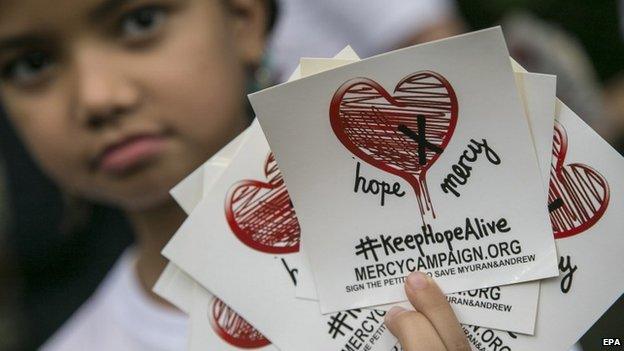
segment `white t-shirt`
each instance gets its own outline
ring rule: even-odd
[[[127,250],[118,261],[94,294],[83,305],[40,350],[47,351],[109,351],[113,350],[136,351],[182,351],[188,348],[188,317],[181,312],[161,305],[152,300],[143,289],[136,275],[136,253],[132,250]]]
[[[455,15],[455,9],[453,0],[339,0],[279,0],[279,16],[269,46],[271,68],[281,82],[285,80],[299,63],[300,57],[332,57],[347,45],[351,46],[362,58],[395,48],[404,41],[444,18]]]

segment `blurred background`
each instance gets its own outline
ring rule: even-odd
[[[622,154],[624,149],[624,1],[609,0],[593,1],[569,0],[396,0],[392,1],[366,0],[279,0],[279,18],[267,53],[266,66],[256,72],[249,91],[285,80],[301,56],[330,57],[347,44],[351,44],[361,57],[473,30],[502,25],[512,56],[531,72],[557,74],[558,96]],[[60,193],[29,157],[6,120],[0,108],[0,350],[35,350],[91,295],[124,248],[132,243],[132,234],[127,222],[117,210],[91,204],[79,204]],[[602,337],[624,337],[624,301],[620,299],[581,339],[584,350],[602,350]]]

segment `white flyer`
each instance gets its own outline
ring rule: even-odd
[[[621,268],[624,264],[624,256],[620,253],[624,243],[621,231],[624,225],[624,183],[621,178],[624,171],[624,159],[566,106],[558,100],[549,193],[549,208],[559,255],[560,277],[543,280],[541,284],[536,327],[534,336],[517,335],[491,329],[468,326],[464,327],[474,349],[487,351],[502,350],[510,351],[541,350],[563,351],[569,349],[624,292],[624,278]]]
[[[535,324],[539,287],[539,282],[529,282],[510,286],[493,287],[451,294],[447,297],[461,323],[469,324],[527,334],[532,334]],[[549,177],[555,105],[556,76],[519,72],[515,72],[516,84],[521,94],[539,162],[539,167],[542,172],[542,182],[544,190],[544,201],[546,201]],[[316,300],[316,292],[306,256],[301,258],[298,275],[297,297]],[[301,73],[304,78],[308,72],[315,74],[323,70],[319,62],[315,62],[313,69],[308,67],[309,61],[301,59]],[[396,304],[388,304],[374,307],[380,309],[387,310]],[[303,234],[300,255],[305,256],[304,248],[305,236]],[[400,304],[406,308],[411,308],[411,304],[407,302]],[[333,59],[325,59],[329,64]]]
[[[192,308],[193,291],[196,285],[193,279],[173,264],[172,263],[168,263],[152,290],[158,295],[172,304],[187,315],[189,315]]]
[[[494,28],[391,52],[278,86],[250,95],[250,99],[284,176],[302,229],[323,313],[396,302],[404,299],[403,282],[409,271],[418,270],[431,274],[446,293],[528,281],[558,275],[556,253],[535,152],[500,28]]]

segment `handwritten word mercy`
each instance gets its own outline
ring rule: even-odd
[[[452,172],[448,174],[440,185],[443,192],[448,193],[450,192],[457,197],[461,197],[457,189],[461,185],[465,185],[471,176],[473,169],[471,165],[478,160],[479,157],[483,152],[489,162],[495,165],[499,165],[501,160],[497,153],[489,146],[486,139],[482,139],[481,143],[471,139],[469,144],[460,157],[458,162],[451,167]]]

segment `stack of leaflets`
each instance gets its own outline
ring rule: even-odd
[[[190,216],[162,252],[171,261],[155,287],[156,292],[189,314],[191,322],[190,350],[235,350],[332,351],[351,350],[388,351],[402,348],[383,323],[386,310],[397,304],[411,309],[404,292],[405,277],[415,270],[433,277],[451,304],[474,351],[568,350],[624,291],[621,268],[624,264],[622,229],[624,225],[624,159],[555,96],[556,76],[528,72],[511,60],[500,28],[492,28],[361,59],[348,46],[334,58],[303,58],[289,81],[249,96],[257,118],[251,126],[170,192]]]

